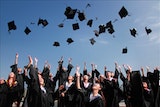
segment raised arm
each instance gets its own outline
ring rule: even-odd
[[[80,72],[79,74],[80,67],[78,66],[76,66],[76,79],[77,77],[76,82],[77,89],[81,89],[80,82]]]

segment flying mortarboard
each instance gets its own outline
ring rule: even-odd
[[[42,24],[44,27],[48,25],[48,22],[45,18],[42,23]]]
[[[133,37],[136,37],[137,32],[135,28],[131,29],[130,28],[130,32]]]
[[[106,29],[105,25],[99,25],[99,35],[101,33],[105,33]]]
[[[71,43],[74,42],[72,38],[68,38],[67,41],[69,45]]]
[[[12,30],[16,30],[17,27],[16,26],[14,22],[15,21],[10,21],[12,22],[8,22],[8,31]]]
[[[61,45],[60,44],[59,42],[54,42],[53,46],[57,47]]]
[[[127,16],[128,14],[128,12],[124,6],[120,9],[119,14],[119,15],[121,18],[122,20],[122,18]]]
[[[108,33],[112,34],[113,33],[116,31],[114,29],[111,21],[110,20],[107,24],[106,22],[106,28],[108,29]]]
[[[93,20],[91,18],[89,21],[88,19],[87,25],[90,27],[92,27]]]
[[[26,27],[24,31],[26,34],[27,35],[32,31],[27,27]]]
[[[127,47],[126,47],[122,49],[122,53],[125,54],[127,53]]]
[[[96,30],[94,30],[96,38],[97,37],[99,36],[99,32]]]
[[[72,9],[72,8],[68,6],[67,8],[66,6],[66,9],[64,13],[68,20],[69,19],[74,19],[74,17],[77,11],[77,9]]]
[[[61,28],[65,26],[63,25],[65,24],[61,23],[57,26]]]
[[[93,37],[92,39],[91,37],[90,42],[93,46],[95,42],[96,42]]]
[[[82,21],[86,19],[85,16],[86,15],[82,12],[78,12],[78,17],[80,21]]]
[[[43,19],[39,18],[38,23],[38,27],[41,23],[43,26],[44,27],[48,25],[48,21],[45,19]]]
[[[39,25],[43,23],[43,19],[39,18],[37,25],[39,26]]]
[[[152,31],[152,30],[146,27],[145,26],[145,30],[147,34],[147,35],[151,33]]]
[[[72,23],[73,30],[75,30],[79,29],[79,24],[78,23],[74,23],[73,25]]]

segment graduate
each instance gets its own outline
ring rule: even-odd
[[[93,84],[91,93],[89,94],[88,99],[89,99],[87,103],[87,107],[104,107],[104,103],[103,102],[102,97],[99,93],[99,92],[101,89],[100,84],[98,83],[94,83],[96,84]],[[78,65],[76,68],[76,75],[77,79],[76,83],[77,89],[81,90],[83,90],[80,85],[80,73],[79,72],[80,68]],[[80,91],[82,92],[84,91]]]
[[[20,105],[20,103],[23,97],[24,91],[24,73],[22,73],[22,69],[20,68],[18,68],[18,62],[19,54],[17,53],[16,52],[14,64],[11,66],[12,70],[11,71],[15,74],[16,78],[16,80],[19,84],[19,90],[17,94],[18,94],[17,97],[17,107],[21,106]]]
[[[20,87],[19,83],[16,81],[16,75],[12,72],[10,72],[8,78],[6,82],[7,88],[7,101],[6,99],[7,104],[6,102],[6,107],[12,107],[12,106],[14,102],[17,106],[18,97],[18,94]]]
[[[128,70],[126,70],[125,69],[126,75],[126,77],[124,76],[120,68],[120,79],[122,80],[123,84],[123,95],[126,106],[127,107],[132,107],[131,102],[131,85],[130,80],[131,70],[128,66]],[[122,66],[126,69],[125,66],[125,65]]]
[[[59,64],[57,72],[56,77],[59,83],[58,82],[58,86],[59,88],[62,84],[63,86],[63,83],[67,81],[68,77],[69,76],[71,71],[73,67],[73,65],[71,63],[72,59],[70,57],[68,60],[68,66],[66,69],[63,65],[63,58],[62,56],[59,62],[58,61]]]

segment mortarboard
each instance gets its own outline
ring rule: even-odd
[[[127,16],[128,14],[128,12],[124,6],[120,9],[119,14],[119,15],[121,18],[122,20],[122,18]]]
[[[135,28],[131,29],[130,28],[130,32],[133,37],[136,37],[137,32]]]
[[[26,27],[24,31],[26,34],[27,35],[32,31],[27,27]]]
[[[113,33],[116,31],[114,29],[111,21],[110,20],[107,24],[106,22],[106,28],[108,29],[108,33],[112,34]]]
[[[91,7],[91,4],[88,3],[86,6],[86,8]]]
[[[38,23],[38,27],[41,23],[43,26],[44,27],[48,25],[48,21],[45,19],[43,19],[39,18]]]
[[[82,21],[86,19],[85,16],[86,15],[82,12],[78,12],[78,17],[80,21]]]
[[[67,41],[69,45],[71,43],[74,42],[72,38],[68,38]]]
[[[96,42],[93,37],[92,39],[91,37],[90,42],[93,46],[95,42]]]
[[[102,33],[103,33],[107,30],[106,29],[105,25],[99,25],[99,34]]]
[[[122,53],[125,54],[127,53],[127,47],[126,47],[122,49]]]
[[[93,20],[91,18],[89,21],[88,19],[87,25],[91,27],[92,27]]]
[[[44,19],[39,18],[37,25],[40,26],[38,25],[42,24],[43,20]]]
[[[42,24],[44,27],[48,25],[48,22],[45,18],[42,23]]]
[[[73,30],[75,30],[79,29],[79,24],[78,23],[74,23],[73,25],[72,23]]]
[[[61,23],[57,26],[61,28],[65,26],[63,25],[65,24]]]
[[[147,28],[146,26],[145,28],[145,32],[146,30],[147,35],[151,33],[152,31],[152,30]]]
[[[97,37],[99,36],[99,32],[96,30],[94,30],[96,38]]]
[[[72,8],[68,6],[67,8],[66,6],[66,9],[64,13],[68,20],[69,19],[74,19],[74,17],[77,11],[77,9],[72,9]]]
[[[16,26],[14,22],[15,21],[10,21],[12,22],[8,22],[8,31],[12,30],[16,30],[17,27]]]
[[[54,42],[53,46],[57,46],[56,47],[60,46],[60,43],[58,42]]]

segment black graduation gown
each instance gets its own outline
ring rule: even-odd
[[[28,101],[29,107],[41,107],[42,103],[41,105],[42,101],[41,103],[41,95],[39,82],[38,75],[38,69],[35,69],[32,64],[29,68],[30,84],[29,82],[30,86],[29,92],[30,96],[29,94],[29,100]]]
[[[121,72],[120,74],[120,79],[122,80],[123,84],[123,97],[125,101],[126,107],[130,107],[131,105],[131,85],[129,80],[128,82],[128,79],[124,77],[124,76]]]
[[[17,68],[18,70],[17,64],[15,64],[11,66],[12,70],[11,70],[16,76],[16,81],[18,82],[19,86],[19,90],[17,94],[18,94],[17,98],[18,97],[17,99],[19,103],[20,102],[23,96],[24,90],[24,73],[20,74],[19,75]]]
[[[105,79],[104,82],[103,93],[106,100],[106,107],[112,107],[112,104],[114,96],[114,92],[113,81],[112,81]]]
[[[57,71],[56,77],[59,81],[58,86],[63,85],[63,83],[67,81],[68,77],[69,76],[71,71],[73,67],[73,65],[72,64],[68,64],[67,71],[64,71],[62,68],[62,63],[59,63],[59,71]]]
[[[90,100],[88,98],[92,90],[92,83],[89,82],[89,83],[88,87],[85,87],[83,82],[81,82],[81,86],[83,91],[84,99],[84,107],[87,107],[87,102]]]
[[[6,106],[7,102],[7,84],[5,83],[1,84],[0,85],[0,107],[6,107],[7,105]]]
[[[86,107],[104,107],[104,105],[103,101],[101,97],[98,97],[93,100],[88,102],[88,106]]]
[[[141,78],[140,71],[132,71],[131,76],[131,82],[130,80],[132,88],[130,89],[132,90],[131,93],[131,101],[132,107],[143,107],[144,103],[143,96],[143,91],[141,90],[143,90],[142,86],[142,82]]]
[[[18,83],[14,86],[10,87],[7,85],[7,106],[5,107],[12,107],[13,102],[17,101],[18,100],[18,96],[19,88],[20,87]]]

